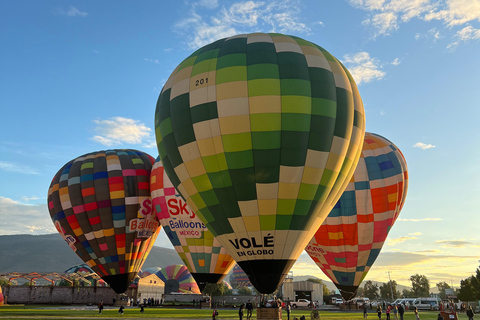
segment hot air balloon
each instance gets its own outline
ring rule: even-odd
[[[149,178],[154,159],[146,153],[134,150],[108,150],[89,153],[70,161],[60,169],[53,179],[48,192],[48,205],[52,221],[62,237],[87,265],[91,268],[118,293],[123,293],[133,280],[143,264],[160,230],[160,225],[152,209],[149,186]]]
[[[4,304],[4,298],[1,287],[0,288],[0,306],[3,306]]]
[[[202,292],[207,283],[219,283],[233,267],[235,263],[233,259],[220,244],[197,216],[184,201],[165,173],[163,166],[158,157],[152,169],[150,186],[152,197],[152,202],[158,218],[175,249],[190,272],[196,281]]]
[[[155,129],[159,154],[169,178],[192,209],[246,273],[257,290],[262,293],[271,293],[275,291],[324,219],[333,205],[326,205],[340,196],[353,173],[361,151],[365,124],[363,105],[355,83],[346,68],[327,51],[315,44],[297,37],[275,34],[255,33],[239,35],[219,40],[199,49],[187,58],[174,70],[162,90],[157,103],[155,115]]]
[[[365,134],[362,154],[352,178],[345,191],[328,216],[309,243],[305,250],[321,269],[339,289],[344,299],[348,300],[354,297],[358,287],[365,277],[375,261],[386,239],[404,204],[408,185],[408,175],[407,166],[403,155],[393,143],[379,135],[371,133]]]
[[[200,290],[191,274],[186,266],[182,265],[172,265],[161,269],[161,270],[155,274],[165,283],[165,293],[177,292],[186,293],[193,293],[200,294]]]
[[[236,264],[233,269],[230,278],[230,282],[233,287],[237,289],[239,288],[246,287],[251,287],[252,285],[247,275],[241,268],[238,264]]]

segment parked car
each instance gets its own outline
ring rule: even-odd
[[[303,307],[310,307],[311,302],[309,300],[305,299],[299,299],[296,301],[291,303],[292,308]]]
[[[354,298],[354,300],[353,300],[355,304],[359,307],[363,307],[364,304],[367,304],[367,306],[370,306],[370,302],[369,298],[362,298],[358,297],[360,298]]]

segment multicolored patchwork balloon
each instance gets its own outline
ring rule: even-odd
[[[3,306],[4,304],[4,298],[1,287],[0,288],[0,306]]]
[[[118,293],[123,293],[136,276],[151,249],[160,230],[160,224],[153,211],[150,195],[149,180],[154,158],[140,151],[127,149],[100,151],[86,154],[68,162],[54,177],[48,192],[48,204],[51,217],[61,236],[86,264],[90,267]]]
[[[159,220],[178,254],[196,281],[201,291],[207,283],[220,283],[225,276],[233,267],[235,263],[233,259],[219,243],[205,225],[183,200],[164,171],[163,165],[158,157],[152,169],[150,184],[153,206]]]
[[[309,243],[305,250],[315,262],[337,287],[346,300],[353,298],[358,287],[365,277],[375,261],[391,228],[398,217],[405,201],[408,184],[408,174],[406,162],[402,153],[393,143],[379,135],[366,132],[361,156],[352,179],[339,200]]]
[[[197,50],[176,68],[166,83],[158,99],[155,116],[155,127],[159,154],[169,178],[190,206],[227,251],[244,270],[257,290],[262,293],[274,292],[305,247],[347,185],[358,160],[364,135],[365,123],[363,105],[355,83],[348,71],[336,58],[319,46],[301,38],[279,34],[254,33],[239,35],[219,40]]]
[[[161,269],[161,270],[155,274],[165,283],[165,293],[177,292],[188,293],[194,293],[199,294],[201,293],[194,279],[188,270],[187,266],[181,265],[172,265]]]
[[[232,273],[230,277],[230,281],[232,286],[237,289],[244,287],[251,287],[252,285],[247,275],[238,264],[236,264],[233,269]]]

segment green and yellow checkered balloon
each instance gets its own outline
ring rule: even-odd
[[[240,35],[219,40],[199,49],[187,58],[175,69],[163,88],[158,100],[155,115],[155,128],[159,154],[168,176],[183,197],[231,256],[237,261],[260,293],[274,292],[329,212],[325,204],[337,201],[354,172],[361,151],[365,129],[365,121],[363,105],[355,83],[348,71],[338,60],[322,48],[301,38],[279,34],[254,33]]]

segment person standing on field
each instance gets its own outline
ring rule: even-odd
[[[468,315],[469,320],[473,320],[474,314],[474,313],[471,306],[469,306],[466,312],[467,317]]]

